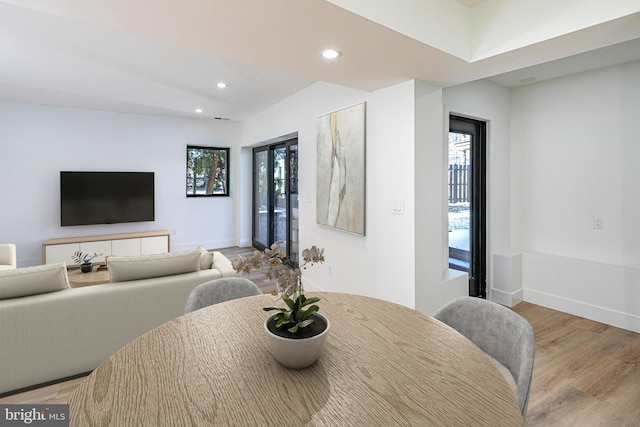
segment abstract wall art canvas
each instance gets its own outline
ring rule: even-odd
[[[365,233],[365,102],[356,105],[317,117],[317,192],[316,214],[318,224],[361,235]]]

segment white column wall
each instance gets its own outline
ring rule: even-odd
[[[302,248],[315,245],[325,248],[326,262],[304,272],[305,285],[310,289],[352,293],[384,298],[410,307],[414,306],[414,260],[410,249],[413,241],[413,168],[410,153],[413,146],[413,82],[403,84],[371,93],[325,83],[317,83],[247,120],[243,128],[242,143],[247,149],[256,144],[298,131],[299,150],[300,238]],[[360,236],[316,225],[316,117],[358,103],[367,102],[366,147],[366,235]],[[406,199],[404,216],[392,216],[390,203],[393,198]],[[241,227],[243,236],[250,235],[250,218],[244,218]],[[250,194],[242,194],[242,203],[250,206]],[[251,180],[251,169],[242,171],[243,179]]]
[[[445,303],[456,297],[468,294],[468,275],[448,270],[447,217],[447,195],[446,191],[447,173],[447,165],[445,119],[443,104],[443,91],[424,82],[416,82],[415,103],[416,138],[414,147],[416,216],[415,235],[416,280],[415,291],[417,309],[427,314],[432,314]]]
[[[374,101],[369,116],[372,131],[378,142],[375,161],[371,175],[375,176],[375,185],[372,189],[377,195],[376,217],[378,248],[376,265],[385,267],[379,269],[377,274],[378,286],[377,297],[415,308],[415,254],[411,249],[415,244],[415,232],[416,210],[414,199],[415,177],[413,152],[415,143],[414,118],[414,80],[374,92]],[[400,214],[392,212],[393,205],[404,207],[404,213]]]

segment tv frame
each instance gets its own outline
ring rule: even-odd
[[[60,171],[60,224],[64,227],[71,226],[112,224],[155,221],[155,172],[131,171]],[[76,186],[81,179],[87,180],[84,187],[80,186],[72,190],[64,187],[70,184],[67,178],[75,174]],[[112,192],[100,192],[100,188],[115,186],[109,188],[127,189],[128,193]],[[131,180],[134,175],[143,186],[137,188],[127,184],[131,184]],[[71,198],[76,205],[76,211],[75,216],[70,210],[69,202]],[[145,204],[132,204],[147,199]],[[121,204],[119,208],[113,208],[113,203]],[[121,215],[122,209],[126,209],[126,215]],[[137,190],[140,194],[139,199],[135,197]],[[144,208],[144,214],[140,214],[140,208]],[[146,182],[139,180],[144,175]],[[86,209],[85,212],[77,213],[82,209]],[[80,197],[86,195],[86,200]]]

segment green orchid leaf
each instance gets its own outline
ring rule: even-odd
[[[306,299],[304,303],[301,307],[308,305],[313,304],[321,300],[320,299],[319,297],[313,297],[311,298]]]
[[[319,306],[315,305],[313,305],[306,310],[301,317],[300,320],[304,320],[308,318],[319,310]]]
[[[285,296],[283,296],[282,299],[291,310],[294,311],[296,310],[294,301],[293,301],[289,298]]]
[[[289,318],[279,318],[281,319],[277,319],[276,322],[275,327],[278,328],[283,327],[281,326],[286,325],[294,322]]]
[[[308,326],[314,322],[314,319],[308,319],[298,323],[299,328],[303,328],[307,326]]]
[[[299,325],[300,324],[297,324],[287,330],[291,333],[296,333],[298,331]]]

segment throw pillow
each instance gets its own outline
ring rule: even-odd
[[[196,271],[200,270],[200,263],[201,251],[197,249],[186,251],[153,255],[131,256],[119,257],[121,256],[109,256],[107,263],[111,282],[119,282],[149,278],[180,274]]]
[[[211,269],[212,267],[214,254],[213,253],[208,251],[202,246],[198,246],[198,248],[201,252],[200,267],[201,270]]]
[[[69,285],[66,266],[64,262],[60,263],[20,268],[0,271],[0,299],[6,299],[52,292],[67,289]]]

